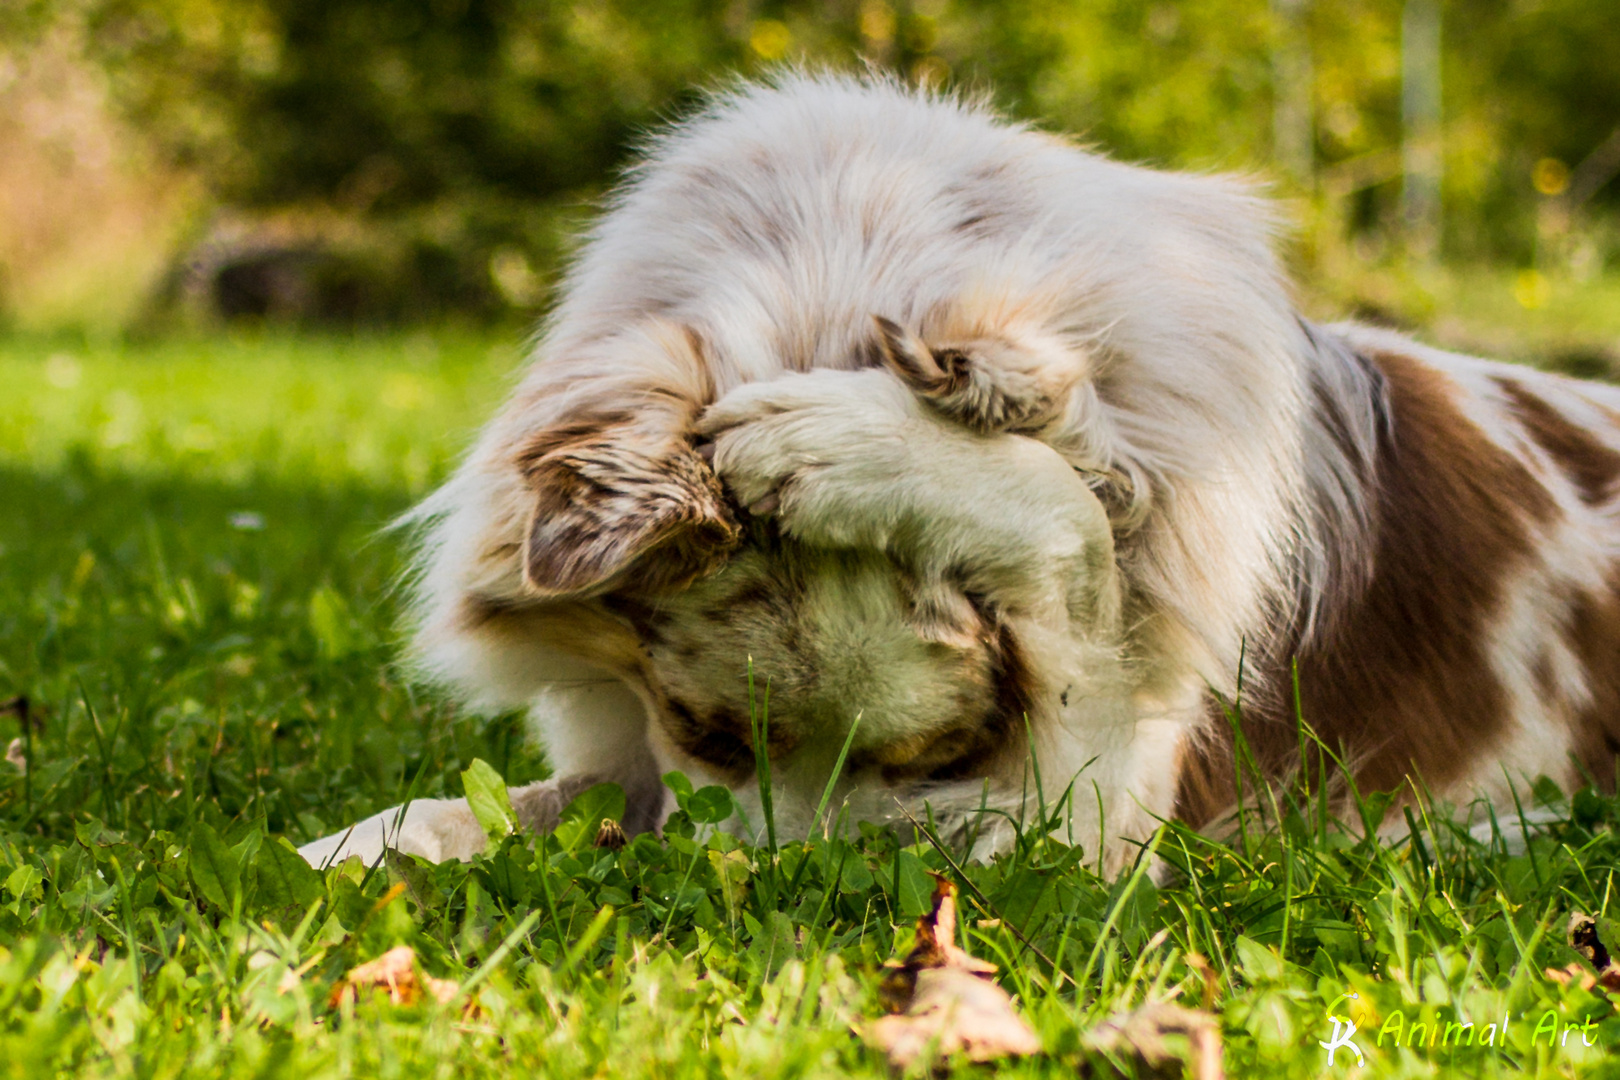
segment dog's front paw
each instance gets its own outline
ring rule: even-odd
[[[395,807],[356,823],[352,828],[312,842],[297,850],[312,866],[321,867],[337,864],[356,854],[369,866],[382,860],[385,849],[391,848],[436,862],[455,860],[467,861],[485,848],[487,837],[464,799],[425,799],[412,801],[405,808]]]
[[[753,515],[774,515],[785,533],[807,543],[837,546],[881,546],[885,520],[892,515],[894,500],[885,496],[905,483],[906,431],[920,414],[913,395],[889,372],[878,369],[843,371],[825,369],[737,387],[709,409],[699,423],[699,434],[713,441],[704,449],[730,495]]]
[[[979,433],[1008,432],[1035,433],[1055,420],[1064,412],[1078,372],[1068,364],[1052,362],[1042,354],[1054,350],[998,339],[978,339],[954,345],[931,347],[917,335],[888,319],[876,316],[879,349],[885,363],[918,395],[943,414]]]

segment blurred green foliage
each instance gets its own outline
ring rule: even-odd
[[[111,77],[116,99],[174,161],[200,174],[221,204],[260,211],[295,206],[360,224],[368,273],[386,284],[370,306],[385,315],[536,307],[578,224],[647,131],[696,107],[704,90],[787,63],[890,71],[911,80],[984,91],[1011,113],[1078,134],[1112,154],[1169,165],[1254,171],[1297,198],[1305,258],[1330,261],[1353,241],[1359,259],[1400,254],[1402,0],[1085,0],[729,0],[76,0],[91,56]],[[1615,242],[1613,169],[1580,167],[1620,125],[1620,9],[1610,0],[1412,0],[1439,5],[1443,26],[1444,253],[1457,259],[1572,264],[1582,274],[1597,273]],[[1546,209],[1567,193],[1584,197],[1552,219]]]

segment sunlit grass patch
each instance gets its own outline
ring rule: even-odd
[[[239,483],[251,477],[276,476],[306,487],[359,483],[418,495],[445,473],[511,384],[523,355],[521,341],[450,332],[316,338],[251,334],[135,346],[114,342],[16,340],[0,344],[0,459],[35,469],[58,467],[71,455],[89,456],[102,466],[149,476],[179,474],[189,479]]]
[[[288,847],[413,795],[456,795],[476,758],[519,783],[545,774],[516,717],[468,717],[395,670],[398,542],[380,529],[445,471],[507,384],[517,347],[473,338],[254,339],[113,349],[12,343],[0,352],[0,699],[0,739],[28,769],[0,761],[0,1076],[161,1076],[884,1076],[888,1066],[854,1032],[878,1013],[880,964],[910,948],[937,872],[959,884],[964,945],[993,964],[1046,1050],[999,1070],[1029,1077],[1140,1071],[1134,1058],[1090,1039],[1103,1019],[1169,998],[1219,1016],[1229,1075],[1347,1075],[1355,1054],[1323,1048],[1349,1022],[1368,1075],[1613,1075],[1620,1023],[1602,989],[1545,974],[1583,961],[1563,941],[1571,911],[1592,913],[1612,946],[1620,804],[1594,792],[1525,791],[1562,819],[1542,835],[1481,842],[1419,813],[1411,836],[1384,844],[1324,820],[1307,801],[1249,801],[1246,832],[1218,843],[1172,825],[1155,841],[1162,868],[1099,879],[1093,856],[1030,824],[1004,858],[970,865],[945,840],[854,828],[842,834],[759,838],[714,832],[724,794],[689,791],[663,835],[597,848],[597,820],[614,806],[602,792],[553,838],[507,836],[473,864],[305,867]],[[334,993],[347,971],[406,944],[422,973],[465,989],[451,1000]]]

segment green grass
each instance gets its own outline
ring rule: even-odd
[[[470,717],[405,682],[393,668],[397,543],[378,529],[440,477],[507,384],[516,344],[425,336],[332,341],[241,338],[122,349],[11,342],[0,351],[0,697],[27,696],[37,725],[0,716],[0,744],[22,737],[28,773],[0,762],[0,1076],[294,1076],[884,1076],[887,1067],[851,1030],[878,1012],[878,965],[907,946],[935,872],[959,876],[945,850],[864,829],[851,841],[779,836],[777,853],[696,829],[725,809],[714,791],[691,794],[663,837],[642,836],[618,853],[590,846],[601,803],[552,839],[510,838],[473,865],[302,868],[279,838],[300,843],[405,797],[460,793],[462,771],[483,758],[515,783],[545,775],[515,716]],[[1163,887],[1139,873],[1102,881],[1084,853],[1027,827],[1013,854],[964,869],[963,901],[971,951],[993,960],[1049,1052],[999,1071],[1026,1077],[1136,1069],[1092,1049],[1087,1036],[1099,1018],[1171,995],[1219,1013],[1229,1075],[1322,1076],[1330,1010],[1356,1018],[1369,1069],[1379,1075],[1619,1075],[1620,1018],[1602,995],[1542,975],[1577,958],[1561,939],[1569,911],[1612,915],[1620,803],[1587,791],[1566,804],[1566,820],[1517,856],[1423,820],[1411,841],[1380,847],[1284,803],[1228,844],[1167,828],[1157,850],[1185,872]],[[476,1004],[328,1004],[343,972],[405,942],[432,975],[476,983]],[[1377,1028],[1398,1010],[1408,1022],[1511,1020],[1505,1046],[1376,1048]],[[1555,1048],[1531,1035],[1546,1012],[1593,1027]]]

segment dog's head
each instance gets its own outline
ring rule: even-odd
[[[507,468],[521,476],[521,586],[479,615],[511,625],[518,633],[602,667],[638,686],[658,717],[665,744],[720,776],[740,776],[754,769],[755,724],[770,703],[765,737],[772,758],[830,765],[852,727],[851,767],[877,771],[887,781],[951,778],[1016,745],[1024,711],[1022,665],[1015,639],[988,604],[964,584],[937,580],[876,551],[815,549],[783,539],[769,520],[752,518],[729,499],[693,438],[695,419],[715,396],[713,368],[697,335],[667,327],[643,343],[658,349],[661,377],[647,379],[634,397],[570,404],[563,421],[534,427],[507,446]]]
[[[875,771],[886,782],[952,779],[984,766],[1002,750],[1016,751],[1018,723],[1028,705],[1020,697],[1026,679],[1017,643],[995,614],[951,584],[923,583],[904,566],[874,551],[813,549],[779,537],[770,523],[755,521],[722,569],[679,590],[658,594],[630,590],[609,595],[602,602],[631,625],[643,649],[640,671],[669,744],[718,775],[735,779],[752,773],[760,733],[773,761],[798,762],[823,777],[848,737],[851,773]]]

